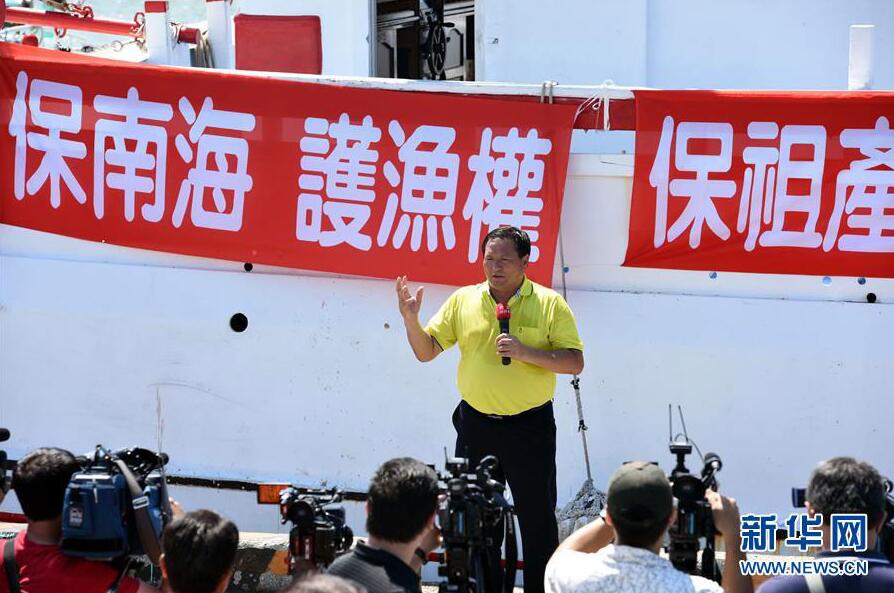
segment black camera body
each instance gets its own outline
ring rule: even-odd
[[[168,460],[166,455],[139,448],[123,449],[111,452],[98,445],[92,455],[77,458],[82,468],[72,476],[65,494],[62,521],[63,535],[61,549],[65,555],[93,560],[114,561],[146,554],[153,563],[159,562],[161,530],[172,516],[163,469]]]
[[[440,483],[442,498],[438,513],[444,552],[443,562],[439,566],[439,576],[447,578],[439,587],[440,593],[497,593],[501,590],[510,592],[514,586],[517,558],[513,508],[504,497],[505,485],[494,479],[492,474],[499,464],[495,456],[487,456],[471,472],[467,458],[448,458]],[[505,535],[506,545],[506,568],[494,567],[490,563],[500,558],[501,541]],[[502,577],[502,583],[496,581],[499,573]]]
[[[690,473],[685,464],[685,459],[692,451],[692,445],[687,441],[677,441],[670,443],[670,452],[677,457],[676,465],[668,477],[672,487],[673,494],[677,501],[677,521],[669,531],[669,544],[667,548],[670,561],[677,569],[690,574],[696,574],[720,582],[720,574],[715,562],[715,545],[714,540],[717,533],[710,505],[705,497],[708,489],[717,490],[716,473],[723,465],[717,454],[709,453],[704,458],[705,463],[700,477]],[[700,563],[698,557],[700,549],[702,554]]]
[[[886,496],[886,522],[879,536],[880,542],[880,550],[893,565],[894,563],[894,482],[886,478],[887,495]]]
[[[11,478],[8,474],[6,465],[8,460],[6,450],[0,450],[0,498],[9,491],[11,484]],[[8,440],[10,435],[9,430],[4,428],[0,428],[0,442],[4,442]]]
[[[337,489],[312,489],[290,486],[280,491],[280,511],[283,523],[290,522],[292,526],[289,536],[289,571],[291,575],[296,576],[311,570],[324,568],[330,565],[336,558],[349,550],[353,542],[353,533],[346,523],[344,506],[338,504],[342,499],[342,493]]]

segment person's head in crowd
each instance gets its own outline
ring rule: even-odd
[[[24,456],[16,465],[12,480],[12,488],[15,492],[23,512],[29,523],[42,522],[58,523],[61,531],[61,518],[66,488],[73,473],[80,469],[73,454],[68,451],[57,448],[38,448]]]
[[[387,460],[373,475],[368,490],[366,527],[370,537],[387,542],[403,544],[417,543],[433,526],[438,503],[438,477],[433,469],[419,461],[408,457]]]
[[[625,464],[614,473],[609,482],[607,494],[607,515],[606,522],[614,528],[617,544],[657,551],[659,550],[665,533],[672,524],[676,517],[671,486],[666,476],[656,464],[642,461],[633,461]]]
[[[182,515],[172,520],[164,529],[162,537],[162,547],[161,568],[170,593],[222,593],[226,590],[233,573],[240,533],[234,523],[209,510],[197,510]]]
[[[367,593],[367,589],[358,583],[337,576],[320,573],[311,573],[301,578],[297,579],[286,588],[282,593]]]
[[[820,512],[824,517],[823,528],[829,530],[828,518],[833,514],[867,514],[867,544],[870,549],[874,548],[878,534],[886,522],[886,487],[884,479],[872,465],[849,457],[837,457],[822,462],[813,470],[805,495],[805,502],[808,512],[812,516]],[[824,537],[824,543],[829,543],[830,537]]]

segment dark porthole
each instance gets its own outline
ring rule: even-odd
[[[243,332],[247,329],[248,325],[248,320],[246,316],[242,313],[236,313],[231,317],[230,322],[230,326],[233,331],[239,333]]]

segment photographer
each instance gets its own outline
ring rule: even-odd
[[[14,539],[4,543],[4,561],[0,567],[0,592],[43,593],[56,593],[67,591],[82,593],[105,593],[118,576],[118,571],[106,563],[64,556],[60,550],[63,502],[66,488],[72,475],[79,467],[73,455],[67,451],[55,448],[40,448],[29,453],[19,461],[13,474],[12,485],[28,523],[27,528]],[[158,590],[134,579],[125,577],[120,584],[119,593],[150,593]]]
[[[437,474],[429,467],[413,458],[397,458],[386,462],[375,473],[370,483],[368,491],[366,527],[369,535],[366,544],[359,542],[352,552],[338,559],[328,570],[329,574],[343,577],[361,584],[371,593],[421,593],[419,572],[427,554],[438,546],[439,534],[434,524],[439,495]]]
[[[197,510],[177,517],[165,527],[162,538],[163,553],[160,562],[167,593],[224,593],[232,579],[239,539],[239,531],[232,522],[209,510]]]
[[[709,490],[707,494],[716,526],[723,535],[727,553],[723,576],[724,588],[713,581],[681,572],[659,554],[665,534],[676,518],[672,490],[668,479],[657,465],[646,462],[632,462],[624,465],[613,475],[609,483],[605,519],[599,519],[578,530],[562,542],[547,566],[545,584],[548,593],[573,593],[598,591],[607,593],[640,591],[654,593],[685,591],[700,593],[749,593],[753,590],[750,579],[741,575],[737,563],[743,556],[739,551],[739,513],[735,501]]]
[[[877,549],[878,536],[886,522],[886,490],[883,478],[872,465],[848,457],[838,457],[822,462],[814,471],[807,487],[805,505],[810,518],[821,512],[823,516],[823,551],[816,555],[818,559],[834,559],[838,557],[857,558],[868,561],[868,574],[864,576],[822,576],[811,585],[804,576],[777,576],[766,582],[758,589],[758,593],[841,593],[848,592],[877,593],[894,591],[894,567]],[[851,549],[834,552],[829,551],[831,539],[829,519],[835,513],[867,514],[866,552],[856,552]]]

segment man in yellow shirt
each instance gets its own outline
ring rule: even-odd
[[[486,455],[496,455],[510,487],[520,526],[525,565],[524,576],[525,593],[542,593],[545,564],[558,544],[556,513],[555,425],[552,406],[557,373],[579,374],[584,367],[583,348],[570,307],[558,293],[530,281],[525,275],[531,248],[528,234],[514,227],[500,227],[487,234],[482,245],[486,283],[464,287],[454,292],[424,328],[418,320],[423,294],[422,286],[411,294],[405,276],[397,279],[398,304],[412,349],[419,361],[428,362],[456,343],[462,352],[456,380],[462,399],[452,417],[457,433],[456,456],[468,457],[474,466]],[[495,311],[498,303],[508,306],[511,312],[509,333],[501,333]],[[502,365],[503,356],[511,360],[510,365]]]

